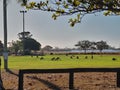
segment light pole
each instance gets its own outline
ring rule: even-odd
[[[4,50],[3,54],[4,60],[4,69],[6,69],[7,71],[8,67],[8,57],[7,44],[7,5],[6,0],[3,0],[3,15],[4,29]]]
[[[23,14],[23,30],[22,34],[23,44],[23,56],[25,53],[25,47],[24,43],[25,37],[25,13],[26,13],[28,12],[23,10],[19,12]]]

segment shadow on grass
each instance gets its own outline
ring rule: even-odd
[[[18,77],[19,75],[15,73],[11,70],[10,69],[6,69],[6,73],[7,72]]]
[[[41,79],[36,77],[37,76],[27,76],[27,78],[29,78],[40,81],[41,82],[51,89],[54,90],[61,90],[60,87],[46,80]],[[12,71],[13,70],[7,69],[6,72],[7,72],[18,77],[19,77],[19,75]]]
[[[31,76],[33,77],[30,76],[26,76],[29,78],[37,80],[41,82],[51,89],[54,90],[63,90],[61,89],[60,88],[60,87],[46,80],[41,79],[36,77],[37,76]]]
[[[2,79],[0,77],[0,90],[5,90],[4,86],[3,85]]]

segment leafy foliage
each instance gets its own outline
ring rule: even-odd
[[[81,49],[85,50],[85,54],[86,52],[86,50],[91,49],[92,50],[96,49],[100,50],[101,53],[103,49],[107,49],[110,48],[110,44],[109,46],[106,41],[101,41],[103,40],[96,42],[92,42],[88,40],[84,40],[80,41],[76,44],[74,45],[80,48]]]
[[[18,33],[19,39],[21,40],[23,47],[25,51],[23,51],[25,55],[26,54],[30,54],[30,51],[33,50],[39,50],[41,48],[41,44],[34,39],[32,38],[32,34],[31,33],[27,31],[28,32],[22,32]]]
[[[25,50],[29,50],[27,51],[34,50],[40,50],[41,44],[34,39],[32,38],[28,38],[24,40],[25,47],[24,45]]]
[[[81,49],[85,50],[85,54],[86,52],[86,50],[90,48],[92,45],[92,43],[88,40],[81,40],[83,41],[79,41],[75,46],[79,47]]]
[[[24,41],[24,48],[25,50],[24,55],[30,54],[31,50],[40,50],[41,46],[41,44],[34,39],[32,38],[26,38]],[[16,56],[19,52],[20,53],[22,54],[23,48],[23,41],[17,41],[19,40],[15,41],[12,41],[11,46],[10,48],[9,46],[9,50],[10,52],[15,54]]]
[[[16,56],[18,53],[18,51],[22,51],[23,48],[22,43],[21,41],[15,40],[17,41],[12,41],[11,43],[11,47],[10,45],[9,50],[10,52],[15,54]]]
[[[53,47],[49,45],[45,45],[47,46],[43,47],[43,50],[49,51],[53,49]]]
[[[104,41],[99,41],[97,42],[96,43],[97,49],[100,50],[101,53],[103,49],[108,49],[109,47],[109,45]]]
[[[32,34],[31,33],[27,31],[28,32],[24,32],[18,33],[19,39],[22,40],[26,38],[31,38],[32,36]]]
[[[73,19],[72,17],[69,21],[69,22],[71,26],[74,26],[75,24],[80,22],[82,17],[86,15],[87,14],[92,14],[98,12],[104,12],[102,13],[106,16],[111,15],[120,15],[120,0],[45,0],[47,1],[43,0],[40,0],[40,2],[29,2],[29,0],[21,0],[23,1],[22,5],[26,6],[27,9],[32,9],[37,10],[48,11],[53,12],[52,18],[55,20],[57,19],[57,17],[65,15],[76,15],[76,18]]]

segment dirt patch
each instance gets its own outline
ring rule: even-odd
[[[100,73],[92,73],[86,72],[88,73],[75,73],[74,76],[74,89],[77,90],[120,90],[116,85],[116,73],[104,73],[106,72]],[[68,86],[69,80],[69,74],[62,74],[64,73],[57,74],[51,73],[53,74],[47,73],[49,74],[25,74],[24,77],[24,90],[69,90],[69,84]],[[18,90],[18,70],[14,70],[7,72],[6,73],[3,69],[2,72],[2,76],[1,74],[3,83],[5,89],[8,90]]]

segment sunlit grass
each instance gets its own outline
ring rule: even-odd
[[[8,66],[10,67],[8,68],[15,69],[43,69],[58,68],[98,68],[96,67],[103,68],[111,68],[120,67],[120,56],[118,55],[94,55],[94,57],[95,58],[91,59],[91,55],[87,55],[88,57],[89,58],[85,59],[85,55],[75,55],[75,56],[71,58],[73,59],[69,58],[73,55],[67,55],[69,56],[63,55],[48,55],[44,56],[39,56],[38,59],[35,55],[34,57],[28,56],[9,56],[8,60],[9,60]],[[58,57],[61,59],[59,60],[52,60],[50,59],[54,57]],[[2,69],[3,67],[4,63],[3,61],[3,57],[2,59]],[[114,61],[112,59],[113,57],[117,59],[118,60]],[[79,59],[76,58],[76,56],[79,56]],[[40,59],[41,57],[45,58],[41,60]]]

